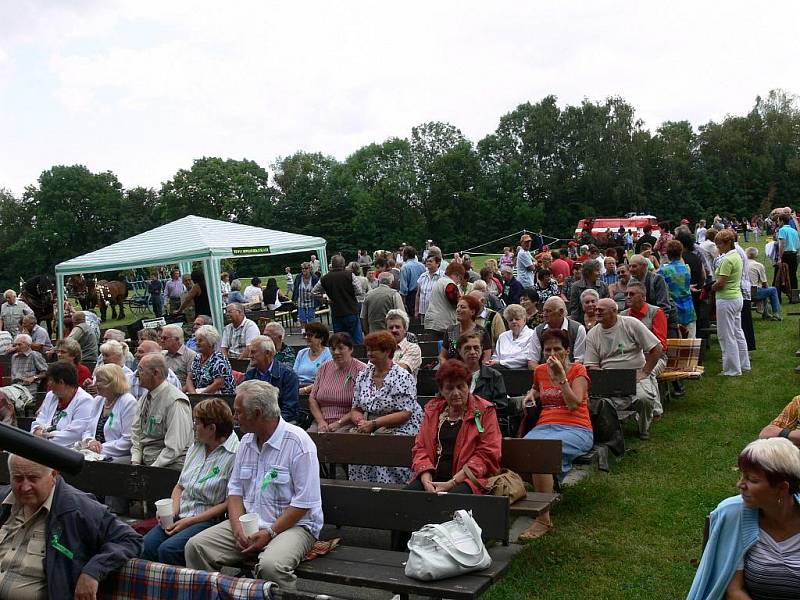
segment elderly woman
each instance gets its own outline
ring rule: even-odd
[[[723,500],[711,514],[709,536],[687,600],[727,599],[748,600],[797,598],[798,592],[797,583],[800,579],[800,507],[797,502],[800,489],[800,450],[786,438],[759,439],[747,445],[737,459],[741,474],[738,484],[740,495]]]
[[[491,359],[485,363],[489,366],[497,366],[512,369],[528,368],[528,364],[531,357],[531,341],[534,334],[532,329],[526,325],[526,313],[524,308],[520,305],[511,304],[504,310],[503,315],[511,328],[499,336],[494,353]]]
[[[743,261],[734,247],[735,233],[730,230],[723,230],[716,235],[714,242],[720,254],[715,271],[715,281],[712,288],[716,293],[717,332],[722,353],[722,376],[738,376],[751,369],[746,340],[742,329],[741,314],[743,300],[740,284],[743,273]]]
[[[82,383],[82,387],[91,393],[97,394],[95,380],[97,371],[103,366],[108,365],[118,365],[122,370],[127,379],[133,375],[133,370],[125,366],[124,359],[126,346],[121,343],[114,340],[110,340],[103,343],[100,347],[100,351],[102,359],[102,364],[96,366],[94,376]]]
[[[196,442],[188,449],[182,471],[171,495],[174,519],[173,524],[165,528],[160,525],[150,530],[144,539],[143,559],[176,565],[185,566],[184,549],[190,537],[224,520],[227,504],[227,485],[239,445],[238,436],[233,432],[234,422],[231,410],[226,402],[217,397],[199,402],[193,410],[195,436]]]
[[[461,361],[449,360],[438,370],[436,378],[440,395],[426,403],[423,421],[412,451],[412,466],[413,478],[407,489],[454,493],[481,494],[485,492],[486,478],[496,473],[500,466],[502,437],[494,404],[470,392],[472,373]]]
[[[572,462],[576,457],[590,450],[593,445],[593,434],[588,404],[589,377],[585,366],[579,363],[569,363],[569,333],[561,329],[546,329],[542,335],[543,356],[547,361],[537,366],[534,372],[534,384],[526,397],[526,403],[537,400],[541,407],[541,413],[536,426],[527,433],[524,439],[556,439],[562,442],[562,471],[558,478],[562,479],[571,468]],[[522,533],[518,538],[524,541],[534,539],[548,532],[553,527],[549,511],[539,515],[529,529]],[[535,474],[532,479],[535,491],[552,494],[554,486],[553,476],[549,474]]]
[[[402,435],[415,435],[419,429],[423,412],[416,398],[416,381],[409,372],[392,362],[397,345],[393,336],[387,331],[378,331],[368,335],[365,340],[369,365],[357,376],[350,419],[358,433],[369,434],[378,433]],[[349,465],[349,479],[382,483],[408,483],[411,471],[407,468],[363,465]]]
[[[581,316],[578,320],[578,322],[584,325],[587,332],[595,325],[597,324],[596,307],[600,297],[597,291],[591,288],[587,288],[581,293],[580,298],[581,308],[582,306]]]
[[[696,337],[696,325],[697,317],[692,299],[691,280],[691,274],[689,266],[685,264],[682,258],[684,248],[682,243],[677,240],[672,240],[666,243],[666,255],[669,261],[661,265],[659,272],[666,281],[670,296],[675,304],[678,324],[684,328],[687,333],[686,337],[692,338]]]
[[[509,435],[517,432],[511,432],[507,416],[508,398],[504,380],[501,373],[493,368],[483,364],[482,359],[483,354],[479,336],[473,332],[461,336],[458,341],[458,347],[459,357],[466,366],[471,375],[470,390],[473,394],[491,402],[497,407],[498,415],[504,434]]]
[[[425,315],[424,328],[442,334],[457,323],[456,309],[460,295],[459,287],[465,276],[465,271],[461,263],[451,262],[447,267],[444,275],[440,277],[433,285]]]
[[[319,301],[313,295],[312,290],[319,280],[318,276],[312,272],[312,267],[310,262],[305,262],[301,264],[301,272],[295,277],[292,295],[292,300],[297,307],[298,315],[298,320],[302,328],[315,320],[315,311]]]
[[[489,332],[483,327],[477,325],[476,321],[481,314],[483,308],[479,300],[474,296],[468,294],[460,297],[457,302],[456,311],[457,323],[446,330],[438,359],[440,365],[450,359],[457,358],[457,340],[461,335],[475,331],[481,335],[484,354],[484,360],[489,360],[492,350],[492,341]]]
[[[531,330],[541,323],[542,315],[538,309],[539,297],[538,293],[532,288],[524,288],[520,296],[520,304],[523,308],[525,312],[525,318],[526,324]]]
[[[118,462],[130,462],[132,442],[131,438],[132,428],[138,407],[138,400],[131,394],[127,375],[118,364],[108,363],[97,368],[94,375],[97,394],[93,413],[82,435],[83,445],[90,450]]]
[[[220,394],[233,394],[235,389],[230,362],[223,354],[215,349],[220,340],[220,335],[216,328],[210,325],[203,325],[196,330],[195,337],[197,344],[197,353],[192,362],[184,388],[186,393]]]
[[[608,287],[600,278],[600,273],[601,263],[597,260],[588,260],[582,264],[581,281],[573,283],[570,293],[569,300],[569,317],[581,322],[583,309],[581,298],[582,292],[587,289],[593,289],[597,291],[599,299],[608,297]]]
[[[368,366],[352,356],[353,350],[353,342],[351,336],[344,331],[330,336],[329,345],[333,358],[320,366],[309,397],[309,409],[315,421],[307,431],[332,432],[351,425],[351,411],[356,381],[359,375]]]
[[[306,341],[307,347],[300,350],[297,354],[294,365],[294,370],[298,376],[300,384],[300,394],[306,396],[311,393],[319,369],[322,364],[332,359],[331,351],[327,346],[330,334],[328,329],[324,324],[317,322],[307,323],[303,337]]]
[[[236,303],[245,304],[246,302],[244,296],[241,292],[241,283],[239,279],[233,280],[230,285],[230,291],[227,297],[227,304]]]
[[[534,288],[538,294],[539,300],[542,303],[550,297],[556,296],[560,296],[561,293],[557,282],[554,278],[550,268],[541,268],[536,273],[536,279]],[[547,256],[551,259],[553,258],[548,254]]]
[[[95,399],[84,390],[78,387],[77,373],[73,364],[66,361],[58,361],[48,366],[47,374],[50,390],[47,394],[31,426],[31,433],[61,446],[70,447],[82,440],[82,435],[89,425],[96,405]]]
[[[397,344],[397,349],[393,357],[393,362],[411,373],[416,377],[418,371],[422,363],[421,347],[416,343],[409,341],[408,336],[409,319],[407,313],[401,310],[396,309],[392,309],[387,312],[385,320],[386,328],[393,336]]]
[[[91,373],[87,366],[81,363],[82,351],[79,343],[70,337],[56,341],[55,350],[58,360],[65,360],[75,367],[79,384],[88,380],[91,381]]]

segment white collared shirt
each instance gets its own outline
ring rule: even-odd
[[[265,529],[272,525],[289,506],[308,510],[296,525],[306,528],[316,539],[323,525],[321,494],[316,446],[307,433],[297,426],[288,423],[281,418],[271,437],[258,449],[255,434],[249,432],[241,440],[228,486],[228,494],[242,497],[246,512],[259,513],[259,529]]]
[[[584,326],[580,324],[572,350],[573,362],[583,362],[585,352],[586,336],[586,330]],[[543,363],[541,343],[538,335],[535,335],[535,329],[531,341],[531,359],[536,362]],[[564,317],[561,328],[564,331],[569,331],[568,317]],[[548,330],[549,326],[545,323],[542,331]]]
[[[513,331],[509,330],[502,333],[497,339],[495,351],[491,359],[500,363],[500,365],[507,368],[527,368],[528,362],[531,356],[531,337],[534,335],[533,330],[524,325],[516,339],[513,336]]]

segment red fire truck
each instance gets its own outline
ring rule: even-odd
[[[575,230],[576,239],[580,237],[585,229],[590,229],[592,236],[598,239],[604,239],[609,228],[612,233],[616,233],[621,226],[632,233],[635,239],[644,233],[643,229],[646,225],[650,226],[652,235],[658,239],[661,233],[657,218],[652,215],[641,215],[633,213],[629,213],[622,217],[602,217],[583,219],[579,221]]]

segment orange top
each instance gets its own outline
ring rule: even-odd
[[[534,372],[534,382],[539,392],[539,401],[542,407],[541,415],[536,425],[552,424],[557,425],[566,425],[582,427],[591,431],[592,428],[588,406],[588,386],[581,403],[575,410],[570,410],[566,404],[560,386],[551,382],[546,363],[537,366]],[[567,373],[567,380],[570,385],[579,377],[583,377],[589,382],[589,377],[585,366],[580,363],[573,363]]]

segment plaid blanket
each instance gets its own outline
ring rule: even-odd
[[[264,580],[240,578],[229,576],[216,572],[201,571],[137,559],[131,559],[124,566],[101,583],[97,598],[112,600],[155,600],[165,598],[176,600],[194,600],[198,599],[219,600],[273,600],[273,584]]]

